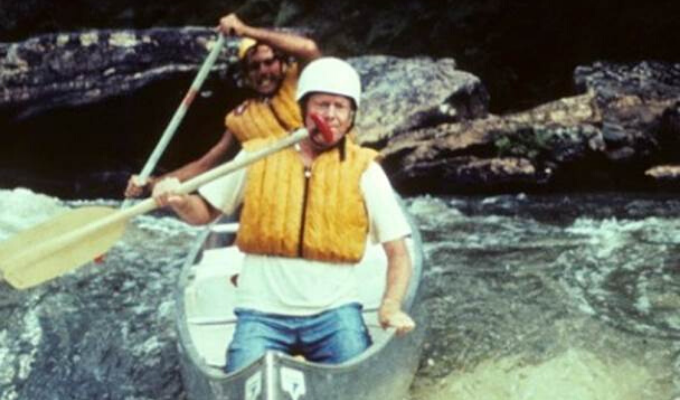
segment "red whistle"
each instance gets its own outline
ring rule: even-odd
[[[317,128],[321,133],[323,135],[324,139],[327,143],[331,143],[333,139],[333,135],[331,129],[323,118],[317,114],[311,112],[310,116]]]

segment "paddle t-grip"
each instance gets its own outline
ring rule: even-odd
[[[330,128],[326,122],[322,117],[315,113],[311,113],[310,116],[317,128],[323,136],[325,141],[330,144],[333,139],[333,134]]]

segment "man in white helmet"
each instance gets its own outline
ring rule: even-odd
[[[242,38],[238,52],[240,66],[246,86],[250,92],[249,98],[233,110],[228,113],[225,119],[225,130],[221,138],[209,151],[199,158],[175,170],[158,177],[153,176],[142,182],[134,174],[129,180],[125,193],[125,197],[139,197],[151,191],[157,182],[165,178],[172,177],[184,181],[208,170],[222,161],[236,139],[240,143],[256,138],[267,137],[282,137],[291,130],[301,126],[302,122],[298,107],[294,97],[300,70],[309,62],[319,57],[320,53],[314,41],[309,38],[290,33],[253,27],[245,24],[233,13],[221,18],[218,30],[227,35],[236,35]],[[290,57],[296,61],[289,62]]]
[[[246,254],[238,283],[237,327],[227,355],[227,372],[232,372],[256,360],[269,350],[302,355],[310,362],[341,363],[363,352],[372,343],[362,317],[354,268],[363,256],[368,239],[382,244],[388,260],[386,287],[379,311],[379,320],[384,328],[394,327],[400,335],[415,328],[414,321],[400,309],[411,275],[411,260],[404,240],[411,232],[385,173],[374,160],[377,153],[344,139],[352,129],[360,102],[361,86],[357,72],[347,62],[334,58],[320,58],[310,63],[302,72],[296,96],[310,136],[294,148],[288,148],[255,163],[248,168],[221,178],[200,188],[197,195],[175,195],[176,182],[166,181],[159,185],[155,198],[161,206],[170,205],[186,222],[205,225],[223,213],[230,214],[243,203],[237,245]],[[332,140],[326,143],[313,120],[312,113],[324,119],[332,132]],[[273,140],[250,141],[244,151],[265,146]]]

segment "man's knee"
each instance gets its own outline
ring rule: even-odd
[[[268,351],[276,351],[287,352],[289,345],[292,339],[284,332],[278,330],[276,324],[259,314],[243,311],[237,311],[238,320],[235,331],[231,342],[228,347],[226,357],[227,363],[225,369],[229,373],[246,366],[260,358]]]
[[[331,363],[342,363],[362,354],[371,344],[370,336],[366,330],[355,330],[351,331],[339,332],[331,347],[333,355],[329,361]]]
[[[266,353],[267,349],[265,346],[240,346],[234,347],[230,345],[227,351],[225,371],[228,373],[233,372],[246,366],[260,358]]]
[[[356,305],[348,305],[332,311],[323,317],[326,321],[323,321],[322,328],[316,331],[318,337],[309,337],[313,341],[307,342],[313,350],[308,354],[308,358],[313,361],[336,364],[344,362],[364,352],[371,344],[371,339],[367,328],[363,320],[360,306]]]

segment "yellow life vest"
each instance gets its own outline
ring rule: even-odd
[[[305,178],[305,168],[297,150],[287,149],[270,156],[251,166],[248,171],[244,204],[237,236],[237,245],[242,252],[287,257],[300,257],[313,260],[341,263],[356,263],[363,257],[368,229],[368,218],[360,186],[361,176],[378,154],[374,150],[363,148],[346,140],[344,144],[344,160],[340,160],[342,151],[338,148],[323,153],[313,161],[310,178]],[[249,148],[255,144],[250,141]],[[255,146],[265,145],[258,142]]]
[[[253,139],[273,137],[278,138],[286,136],[288,132],[302,126],[302,119],[299,107],[295,99],[299,71],[298,65],[294,63],[288,67],[280,87],[273,97],[268,98],[247,100],[235,109],[228,113],[225,119],[226,128],[242,143]]]

